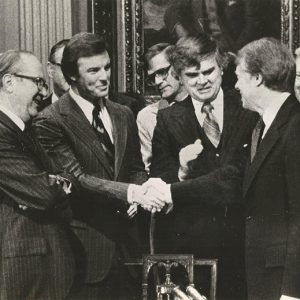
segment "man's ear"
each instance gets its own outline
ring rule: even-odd
[[[47,64],[47,72],[49,77],[52,78],[53,78],[53,66],[49,61]]]
[[[261,74],[256,74],[255,77],[257,85],[257,86],[261,86],[259,85],[263,84],[263,78]]]
[[[13,84],[12,75],[10,74],[5,74],[2,78],[2,83],[4,90],[5,90],[10,93],[14,92],[13,91]]]

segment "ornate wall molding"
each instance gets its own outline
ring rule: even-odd
[[[94,0],[94,27],[96,32],[106,35],[108,43],[112,45],[113,61],[116,64],[114,72],[116,74],[115,79],[116,85],[119,91],[134,92],[144,94],[144,65],[143,61],[144,51],[143,8],[143,4],[144,0]],[[300,46],[300,0],[281,0],[281,38],[282,42],[288,45],[293,51]]]

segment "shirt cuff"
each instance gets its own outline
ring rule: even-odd
[[[133,204],[133,197],[134,187],[137,185],[133,184],[129,184],[127,192],[127,201],[130,205]]]
[[[280,299],[281,300],[299,300],[299,298],[292,297],[284,295],[282,295]]]

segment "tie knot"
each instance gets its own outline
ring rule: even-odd
[[[98,115],[101,110],[103,106],[104,108],[106,105],[106,99],[104,98],[93,102],[94,107],[93,112],[97,113]]]
[[[205,102],[202,106],[202,110],[201,108],[202,113],[210,114],[214,108],[211,103],[212,102]]]

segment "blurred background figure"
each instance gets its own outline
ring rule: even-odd
[[[50,79],[50,84],[53,90],[47,98],[41,102],[39,107],[39,111],[43,110],[46,107],[50,105],[54,102],[66,92],[69,90],[69,85],[66,81],[62,72],[61,67],[61,62],[63,54],[64,49],[69,40],[70,39],[64,39],[55,44],[51,49],[50,52],[47,65],[47,69],[48,75]]]
[[[296,71],[295,88],[295,93],[298,100],[300,101],[300,48],[297,48],[295,52],[296,58]]]
[[[187,95],[182,85],[181,85],[175,72],[169,61],[168,52],[173,47],[166,43],[160,43],[151,47],[145,55],[147,71],[148,76],[146,80],[147,84],[156,88],[161,97],[161,100],[146,107],[140,111],[137,117],[137,122],[143,160],[148,175],[149,173],[152,155],[152,140],[153,134],[156,124],[156,119],[158,111],[169,106],[175,101],[182,101]]]

